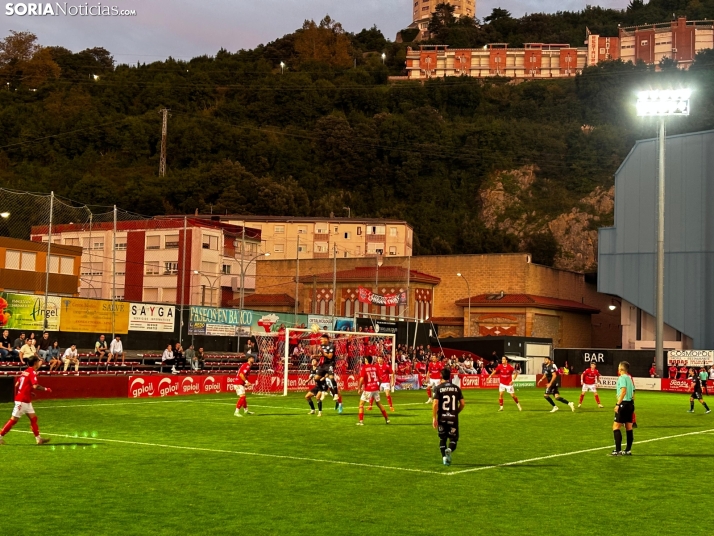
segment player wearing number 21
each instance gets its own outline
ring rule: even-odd
[[[447,466],[451,465],[451,454],[456,450],[459,434],[458,416],[465,407],[465,402],[460,388],[450,382],[451,374],[450,370],[445,368],[441,372],[441,382],[434,390],[432,411],[433,425],[438,431],[443,464]]]
[[[372,364],[372,358],[366,355],[360,374],[358,386],[358,390],[361,394],[359,406],[359,420],[357,425],[362,426],[364,417],[364,406],[366,402],[375,401],[387,424],[390,422],[386,411],[380,400],[380,387],[379,370],[376,364]]]
[[[36,372],[40,367],[42,363],[41,358],[34,356],[29,358],[26,362],[29,366],[19,377],[15,385],[16,389],[15,404],[10,420],[5,425],[0,432],[0,445],[4,444],[4,437],[20,419],[23,415],[27,414],[30,420],[32,432],[35,436],[38,445],[48,443],[50,439],[41,438],[36,415],[32,403],[33,390],[40,390],[50,393],[51,389],[42,386],[38,384]]]

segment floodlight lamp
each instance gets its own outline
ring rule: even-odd
[[[10,214],[10,212],[2,212],[1,214],[0,212],[0,217],[4,218],[5,219],[9,218]]]
[[[462,277],[462,275],[459,271],[456,275],[459,277]]]
[[[609,310],[614,311],[616,308],[617,307],[613,304],[612,304],[608,306]]]
[[[671,90],[651,90],[638,92],[637,105],[637,116],[664,116],[683,115],[688,116],[690,112],[690,102],[691,90],[687,88],[683,89]]]

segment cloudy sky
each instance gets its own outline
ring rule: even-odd
[[[119,63],[147,62],[171,56],[186,59],[203,54],[212,54],[222,47],[234,51],[270,41],[301,26],[305,19],[320,19],[326,14],[341,22],[347,31],[357,31],[375,24],[392,40],[396,32],[411,22],[411,0],[91,0],[90,5],[116,6],[123,10],[136,10],[136,16],[114,17],[80,16],[28,16],[8,15],[8,0],[1,0],[0,37],[7,35],[10,30],[35,32],[43,45],[60,45],[75,51],[96,46],[107,48]],[[477,16],[483,18],[495,7],[503,7],[518,16],[528,12],[551,12],[559,10],[579,10],[592,1],[578,0],[477,0]],[[601,6],[621,8],[627,6],[628,0],[600,0]],[[67,0],[67,7],[85,5],[85,0]],[[50,5],[57,11],[55,2]]]

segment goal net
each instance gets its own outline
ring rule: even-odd
[[[370,356],[374,358],[381,356],[395,368],[395,335],[384,333],[332,331],[295,328],[287,328],[283,333],[267,333],[255,335],[258,357],[256,358],[257,374],[253,392],[259,394],[287,395],[289,391],[300,391],[308,389],[312,357],[320,355],[320,336],[327,334],[335,349],[336,367],[335,374],[340,390],[356,390],[363,356]]]

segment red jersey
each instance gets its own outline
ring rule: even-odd
[[[371,364],[365,364],[362,368],[359,376],[363,379],[362,383],[365,391],[372,392],[379,391],[379,373],[377,365]]]
[[[376,364],[380,383],[391,383],[392,368],[386,361],[382,364]]]
[[[681,380],[687,379],[688,375],[688,368],[684,366],[679,369],[679,379],[683,379]]]
[[[499,380],[500,384],[507,385],[511,385],[515,368],[509,364],[504,365],[500,364],[496,367],[495,371],[499,376]]]
[[[247,380],[251,367],[251,364],[248,362],[242,364],[238,372],[237,379],[237,384],[240,385],[245,385],[245,383],[241,377],[242,374]]]
[[[437,362],[430,361],[428,367],[428,373],[430,379],[441,379],[441,372],[444,368],[444,363],[440,361],[435,361]]]
[[[310,338],[310,345],[315,346],[319,346],[321,337],[320,333],[316,333],[311,333]]]
[[[649,372],[652,377],[656,376],[656,369],[653,365],[653,367],[651,367]]]
[[[677,370],[678,370],[676,366],[670,366],[668,370],[669,370],[669,375],[670,379],[674,379],[676,378]]]
[[[31,394],[34,386],[38,384],[36,373],[34,368],[30,367],[23,371],[18,380],[18,388],[15,397],[15,402],[31,403],[32,399]]]
[[[588,385],[592,385],[596,384],[597,380],[600,376],[599,371],[588,368],[583,372],[582,376],[584,384]]]

